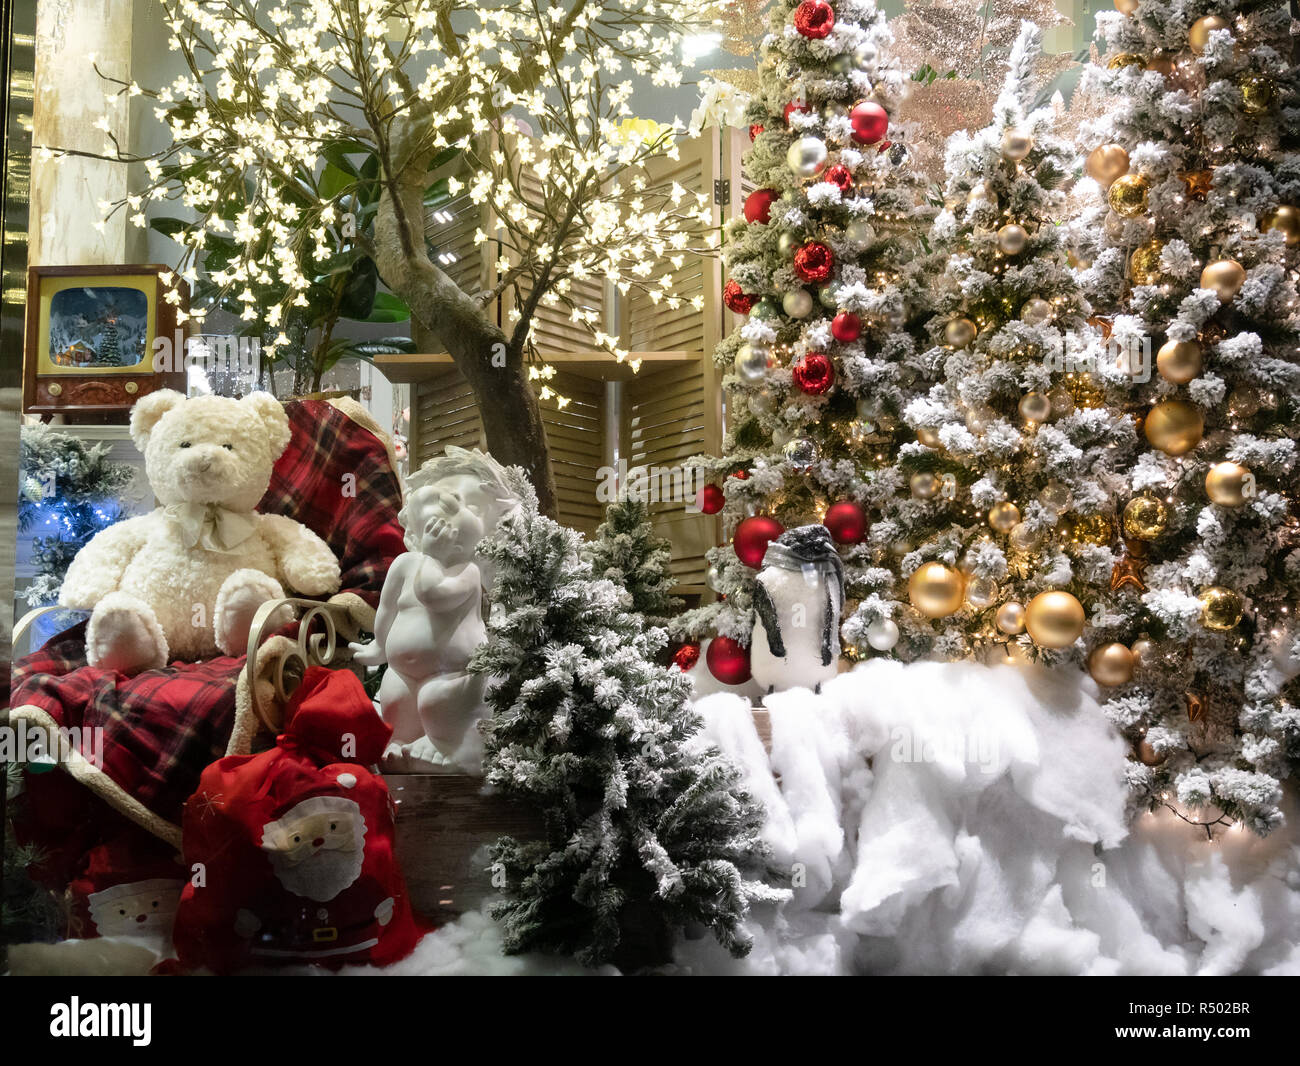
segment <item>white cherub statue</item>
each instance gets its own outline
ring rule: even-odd
[[[375,620],[375,638],[369,645],[352,645],[355,662],[368,666],[388,665],[379,692],[380,712],[394,733],[382,766],[388,771],[481,773],[482,743],[476,724],[489,713],[483,699],[484,678],[467,670],[469,659],[486,638],[482,595],[493,577],[475,557],[478,542],[522,502],[510,487],[505,468],[484,452],[449,446],[443,456],[428,461],[407,479],[407,497],[399,517],[404,526],[407,551],[394,560],[385,580]]]

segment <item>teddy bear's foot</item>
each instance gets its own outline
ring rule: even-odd
[[[152,608],[140,599],[117,591],[105,595],[93,609],[86,631],[87,661],[93,666],[129,675],[165,666],[168,658],[168,644]]]
[[[257,611],[264,603],[286,596],[279,582],[263,572],[251,569],[241,569],[231,574],[223,583],[217,595],[214,614],[214,633],[217,646],[225,655],[240,656],[246,654],[252,621]],[[272,627],[286,624],[293,619],[292,609],[286,605],[269,619]]]

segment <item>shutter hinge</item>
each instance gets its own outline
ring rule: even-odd
[[[730,203],[731,195],[731,181],[728,179],[716,179],[714,182],[714,203],[720,206],[726,206]]]

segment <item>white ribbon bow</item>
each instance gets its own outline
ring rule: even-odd
[[[164,512],[179,528],[183,543],[190,548],[200,546],[207,550],[227,554],[234,553],[240,545],[251,536],[255,528],[253,521],[249,516],[214,503],[187,503],[167,505]]]

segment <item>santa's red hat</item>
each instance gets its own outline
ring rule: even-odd
[[[392,729],[379,715],[359,679],[350,671],[311,666],[285,708],[285,727],[279,742],[282,747],[295,748],[324,764],[340,761],[371,765],[379,761],[392,735]]]

